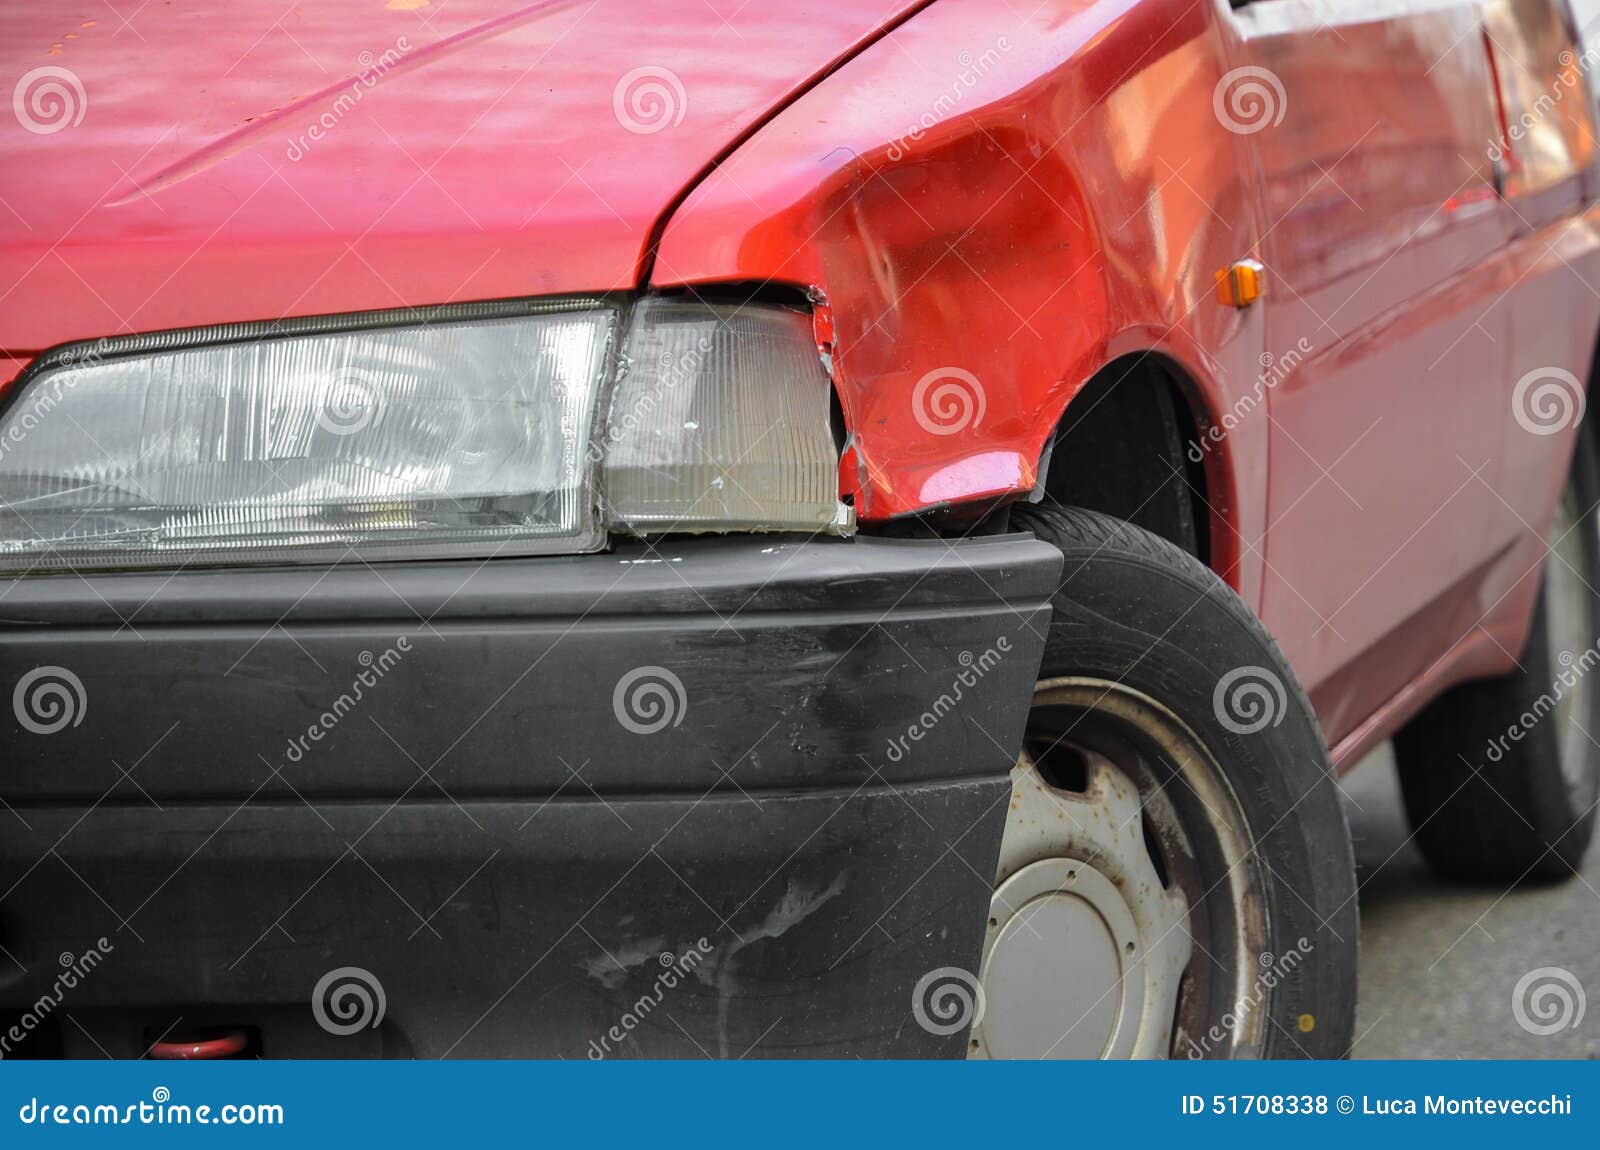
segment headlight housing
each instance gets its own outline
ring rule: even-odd
[[[408,312],[202,329],[78,345],[45,357],[13,388],[0,419],[0,572],[573,553],[604,547],[608,528],[639,533],[675,530],[847,530],[849,518],[836,501],[837,449],[828,426],[829,387],[801,312],[756,305],[733,309],[651,299],[639,303],[595,298],[468,305],[427,314]],[[613,430],[597,425],[597,411],[619,413]],[[602,473],[617,489],[602,492]]]
[[[839,450],[831,429],[831,383],[820,362],[809,314],[784,308],[749,305],[711,305],[679,299],[647,299],[634,309],[624,362],[605,426],[603,490],[609,524],[629,532],[760,530],[819,532],[848,530],[853,520],[837,498]]]

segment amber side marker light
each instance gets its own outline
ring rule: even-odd
[[[1256,260],[1241,260],[1216,273],[1217,296],[1220,303],[1236,308],[1244,308],[1263,294],[1265,285],[1265,267]]]

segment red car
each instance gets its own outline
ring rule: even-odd
[[[1585,406],[1600,325],[1600,205],[1590,68],[1560,0],[1415,5],[1398,0],[686,3],[657,0],[323,4],[257,11],[198,0],[87,9],[51,1],[0,10],[9,116],[0,115],[0,681],[13,706],[0,709],[0,1054],[140,1056],[1340,1056],[1353,1038],[1358,897],[1337,772],[1393,736],[1417,842],[1441,872],[1504,884],[1568,875],[1591,839],[1597,793],[1600,460]]]

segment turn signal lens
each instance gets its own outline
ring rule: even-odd
[[[619,380],[610,403],[603,445],[602,492],[607,525],[633,533],[754,530],[847,533],[853,525],[852,511],[837,500],[839,448],[831,424],[832,385],[820,359],[809,313],[768,305],[711,305],[687,300],[652,298],[634,308]]]

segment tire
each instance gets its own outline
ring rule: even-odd
[[[1235,593],[1197,559],[1159,537],[1110,517],[1080,509],[1027,504],[1013,510],[1012,523],[1060,549],[1065,563],[1041,666],[1041,693],[1050,682],[1103,681],[1174,716],[1220,773],[1242,819],[1242,855],[1230,868],[1208,865],[1194,843],[1157,868],[1169,883],[1180,883],[1176,871],[1194,869],[1203,892],[1252,879],[1253,885],[1232,912],[1259,928],[1254,945],[1240,947],[1233,979],[1257,996],[1256,1037],[1232,1045],[1207,1041],[1227,995],[1186,1015],[1188,997],[1180,1001],[1169,1054],[1176,1057],[1337,1058],[1347,1054],[1354,1025],[1358,938],[1357,892],[1349,832],[1324,741],[1308,700],[1270,635]],[[1181,788],[1160,780],[1138,788],[1144,817],[1171,800]],[[1219,964],[1223,938],[1216,938],[1183,976],[1186,997],[1200,969]],[[1203,893],[1189,902],[1190,929],[1215,894]],[[1195,807],[1197,820],[1224,821],[1214,802]],[[1154,856],[1164,853],[1169,835],[1145,831]],[[1074,733],[1095,726],[1092,712],[1073,720]],[[1196,842],[1213,832],[1195,824],[1187,834]],[[1278,970],[1279,957],[1300,954],[1290,970]]]
[[[1600,529],[1594,508],[1600,500],[1600,460],[1587,426],[1580,433],[1554,534],[1559,540],[1547,558],[1520,670],[1500,678],[1467,683],[1449,690],[1414,719],[1393,740],[1405,805],[1419,850],[1438,873],[1448,878],[1502,884],[1559,881],[1576,873],[1593,836],[1596,800],[1600,793],[1600,752],[1590,735],[1600,739],[1600,668],[1596,668],[1595,638],[1600,617]]]

